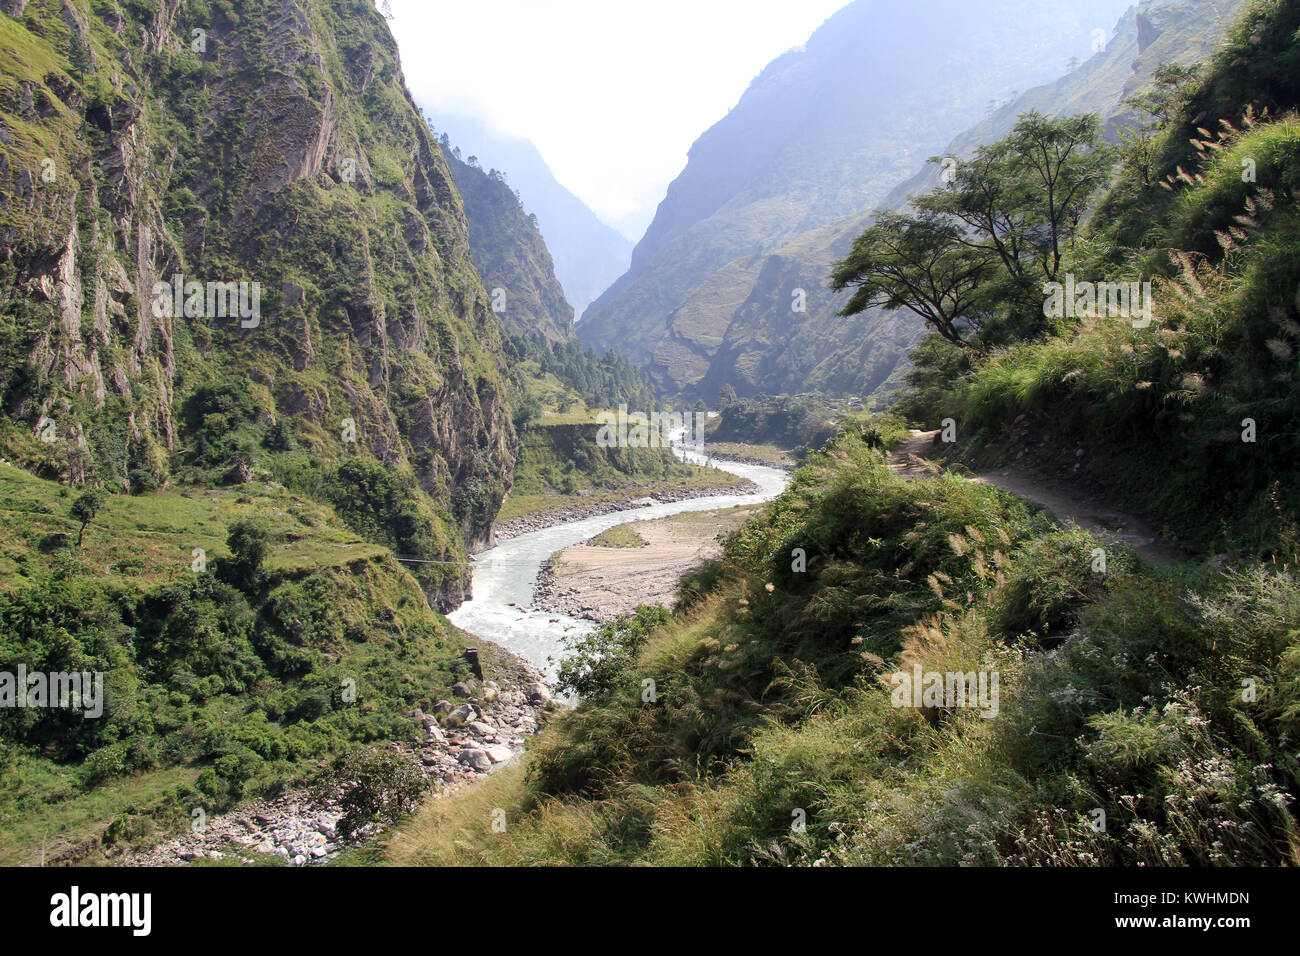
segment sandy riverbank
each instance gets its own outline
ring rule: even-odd
[[[740,527],[760,506],[749,506],[740,508],[684,513],[661,519],[628,523],[615,530],[632,532],[641,545],[632,547],[604,547],[598,542],[586,542],[561,552],[539,577],[533,603],[535,609],[604,623],[643,604],[672,606],[681,576],[704,561],[719,557],[723,551],[719,539]]]

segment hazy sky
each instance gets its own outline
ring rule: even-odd
[[[529,139],[536,145],[560,181],[611,225],[638,241],[669,184],[684,167],[690,144],[736,104],[752,79],[776,56],[804,42],[827,17],[850,0],[616,0],[471,0],[452,4],[427,0],[390,0],[395,19],[390,23],[399,44],[408,85],[419,102],[437,111],[469,114],[502,131]]]

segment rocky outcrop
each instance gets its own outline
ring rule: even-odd
[[[150,468],[159,482],[184,461],[190,437],[181,430],[178,411],[195,383],[225,379],[252,381],[269,395],[268,421],[289,418],[300,443],[327,462],[356,452],[414,472],[425,492],[449,512],[455,538],[484,541],[511,482],[519,447],[507,402],[507,341],[471,258],[468,226],[452,174],[405,88],[394,41],[373,5],[281,0],[231,7],[215,3],[203,22],[180,0],[117,7],[64,5],[57,30],[44,11],[10,1],[5,8],[20,46],[0,95],[0,303],[9,330],[0,341],[0,406],[31,438],[28,458],[58,477],[126,490],[131,469]],[[213,308],[201,295],[197,314],[157,308],[155,284],[178,277],[202,283],[258,283],[261,311],[251,322]],[[49,449],[34,440],[41,419],[55,422],[57,441]],[[452,602],[468,581],[452,580],[431,597]],[[341,439],[344,420],[355,423],[355,445]]]

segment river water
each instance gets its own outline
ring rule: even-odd
[[[747,479],[760,488],[759,494],[729,494],[645,507],[574,521],[514,538],[476,556],[472,576],[473,598],[448,617],[456,626],[480,638],[499,645],[545,669],[554,677],[565,650],[563,638],[580,636],[595,629],[593,622],[528,610],[539,573],[551,555],[626,522],[662,518],[685,512],[702,511],[763,503],[776,498],[788,485],[790,474],[777,469],[747,464],[714,461],[712,466]],[[675,448],[679,458],[703,465],[704,459],[695,452]]]

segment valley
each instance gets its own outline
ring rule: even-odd
[[[710,59],[672,60],[731,0],[659,9],[641,30],[673,25],[663,64],[588,77],[588,57],[636,37],[633,7],[444,7],[394,0],[0,0],[0,866],[134,868],[132,876],[221,869],[288,882],[375,873],[369,908],[390,867],[931,868],[1008,871],[1113,870],[1131,874],[1300,867],[1300,294],[1300,0],[833,0],[812,29],[789,3],[755,1]],[[662,69],[681,70],[719,112],[707,122],[665,96]],[[635,246],[608,223],[649,222]],[[964,896],[1011,895],[989,877]]]

